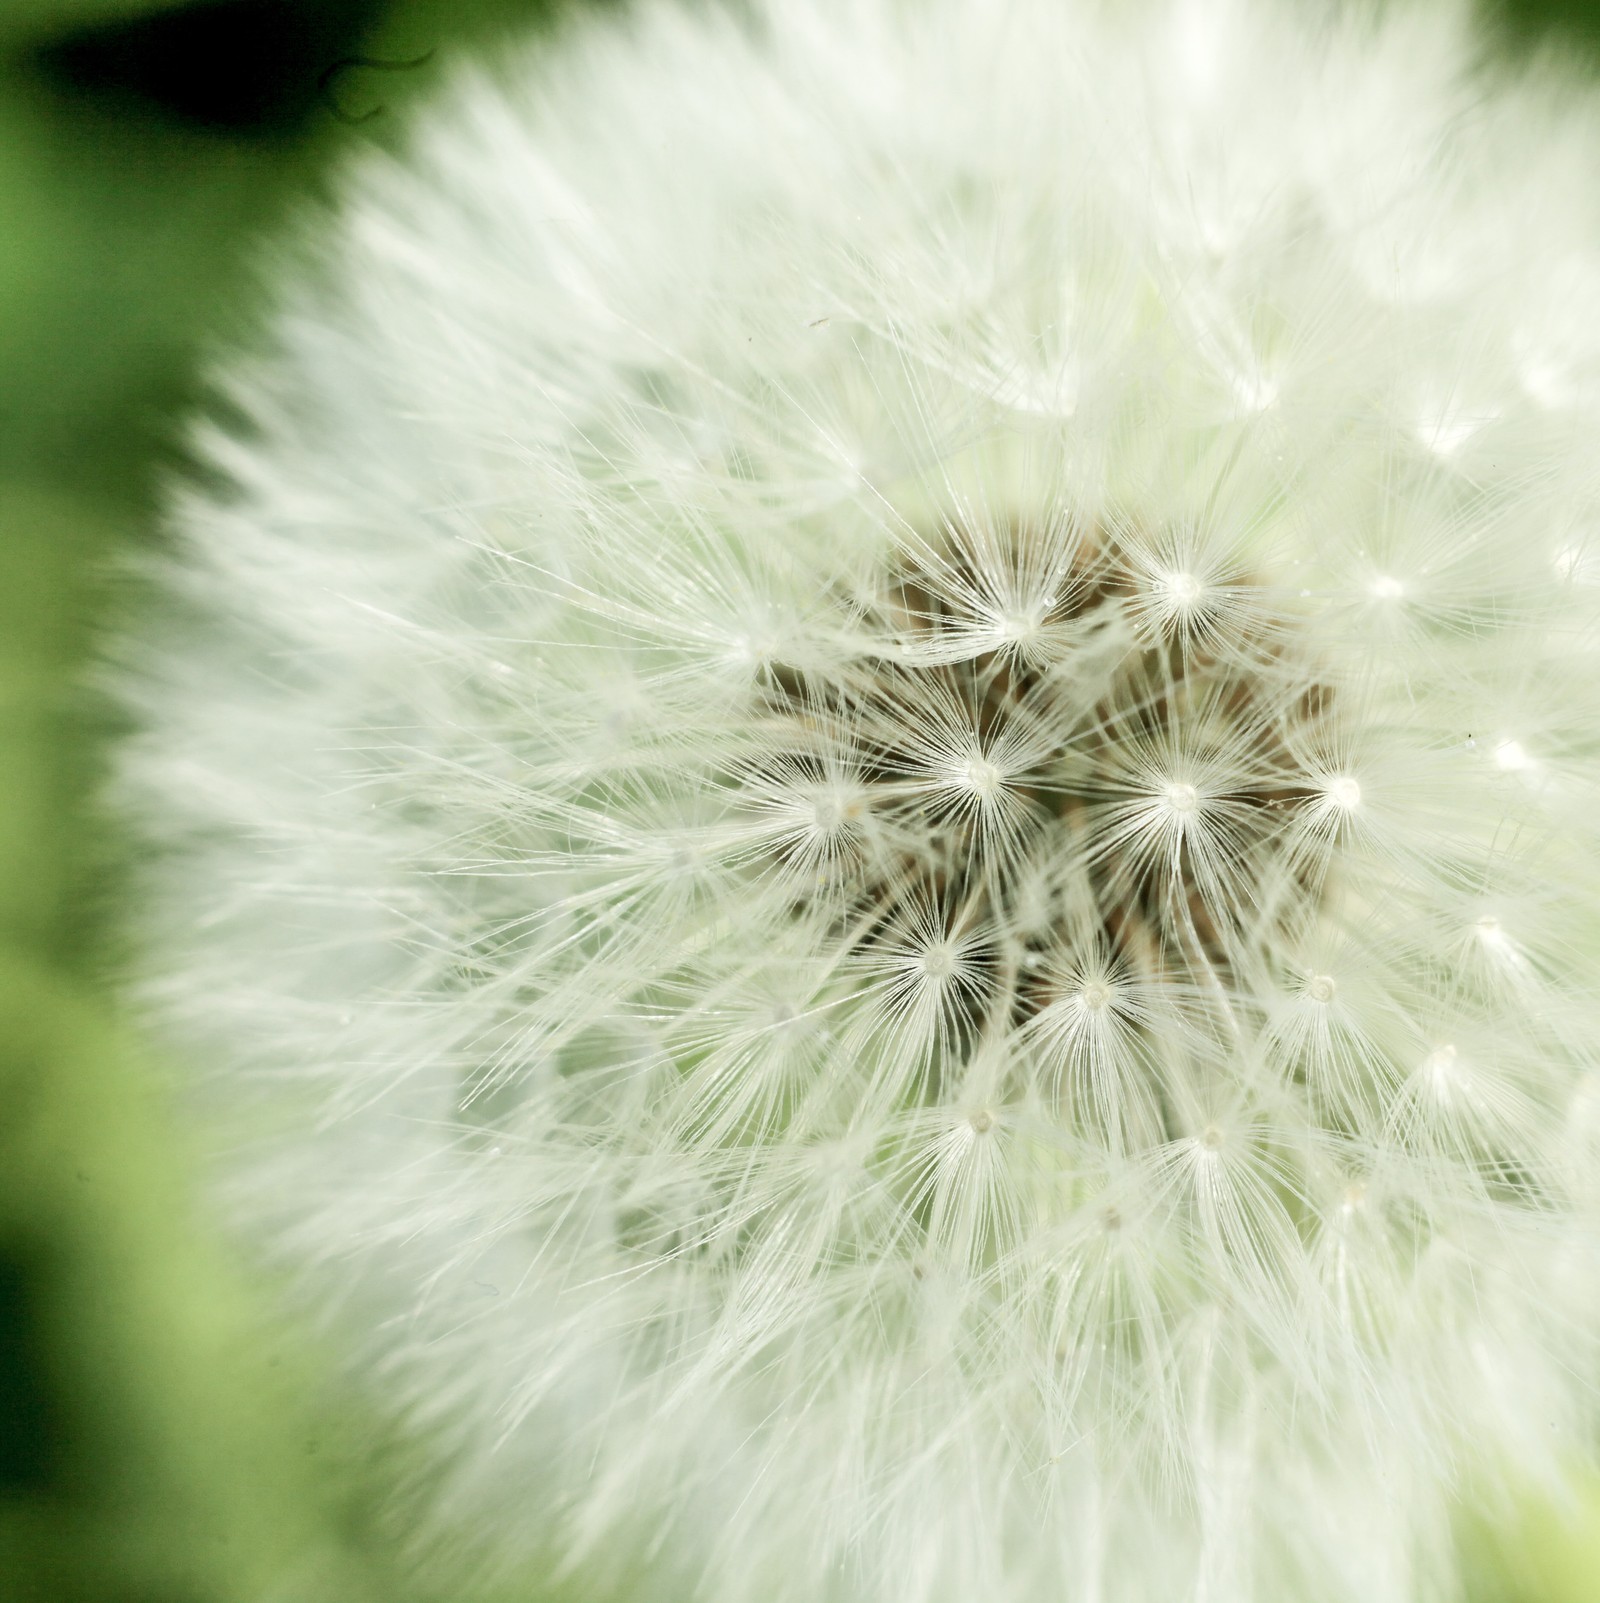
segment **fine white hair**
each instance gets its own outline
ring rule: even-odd
[[[747,12],[647,3],[455,80],[400,156],[365,159],[283,269],[271,341],[224,374],[229,419],[196,429],[207,474],[178,495],[148,623],[121,646],[120,692],[137,713],[117,795],[151,849],[139,907],[143,997],[195,1077],[220,1183],[242,1228],[331,1320],[353,1370],[431,1466],[403,1501],[422,1546],[503,1574],[550,1559],[707,1602],[1413,1603],[1456,1596],[1452,1514],[1464,1494],[1550,1483],[1593,1451],[1600,1272],[1600,543],[1600,105],[1549,70],[1484,69],[1460,13],[1229,0],[758,0]]]

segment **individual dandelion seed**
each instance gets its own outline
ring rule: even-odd
[[[145,996],[208,1088],[221,1180],[244,1229],[331,1311],[371,1396],[406,1423],[434,1470],[398,1499],[423,1549],[504,1573],[554,1555],[637,1592],[644,1566],[695,1598],[1421,1603],[1457,1593],[1450,1527],[1464,1494],[1551,1481],[1595,1450],[1600,992],[1600,656],[1591,544],[1600,514],[1600,205],[1588,176],[1600,107],[1547,69],[1495,77],[1455,13],[1248,3],[789,0],[736,15],[650,4],[454,84],[401,157],[368,160],[284,277],[274,343],[223,380],[243,429],[201,429],[207,483],[177,496],[161,612],[125,648],[120,684],[142,725],[122,754],[120,797],[158,854],[140,903]]]

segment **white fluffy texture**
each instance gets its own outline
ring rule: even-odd
[[[1596,1358],[1600,961],[1600,227],[1595,104],[1549,83],[1474,78],[1458,20],[1403,11],[1385,23],[1273,4],[1154,3],[1111,15],[1048,0],[776,0],[751,24],[648,6],[621,25],[585,24],[539,61],[459,81],[401,162],[369,161],[282,304],[274,351],[231,376],[247,427],[202,442],[230,487],[184,498],[171,597],[127,683],[146,727],[124,757],[125,796],[164,853],[148,887],[153,996],[192,1058],[217,1069],[219,1140],[243,1217],[330,1307],[382,1400],[423,1434],[440,1465],[426,1524],[503,1566],[524,1552],[668,1554],[698,1598],[1402,1603],[1453,1595],[1451,1509],[1467,1484],[1545,1475],[1591,1446]]]

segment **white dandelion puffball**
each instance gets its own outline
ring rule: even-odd
[[[1413,1603],[1456,1596],[1453,1520],[1484,1488],[1551,1485],[1593,1453],[1600,1287],[1600,101],[1545,68],[1486,68],[1456,13],[1185,0],[772,0],[740,13],[649,3],[453,83],[400,157],[368,157],[284,280],[269,350],[233,365],[136,665],[122,670],[143,727],[123,753],[122,797],[154,851],[141,912],[148,998],[200,1077],[227,1197],[245,1229],[329,1316],[352,1365],[433,1466],[409,1504],[420,1536],[503,1576],[538,1556],[653,1568],[698,1601]]]

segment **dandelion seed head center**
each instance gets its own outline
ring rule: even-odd
[[[951,527],[842,599],[867,645],[834,667],[780,665],[757,675],[757,715],[772,772],[828,774],[812,800],[816,829],[830,837],[828,874],[790,844],[779,844],[760,873],[798,868],[796,911],[868,963],[883,955],[938,984],[951,1014],[945,1047],[955,1055],[1063,1000],[1098,1014],[1116,994],[1109,977],[1065,985],[1058,977],[1086,963],[1176,989],[1227,982],[1247,944],[1315,909],[1320,893],[1289,846],[1297,815],[1320,794],[1352,807],[1360,790],[1343,775],[1319,787],[1295,753],[1325,740],[1336,719],[1335,699],[1323,676],[1296,654],[1295,631],[1258,604],[1228,613],[1229,586],[1213,585],[1226,628],[1169,628],[1146,608],[1148,560],[1088,531],[1060,552],[1061,534],[1019,523],[1001,539]],[[1036,650],[1025,657],[996,642],[994,617],[1026,617]],[[1039,591],[1043,571],[1053,600],[1022,610],[995,597]],[[1199,594],[1194,575],[1178,569],[1167,577],[1185,596]],[[1261,914],[1251,885],[1274,885],[1273,911]]]
[[[959,765],[958,778],[960,783],[980,798],[992,799],[1002,787],[1004,776],[1000,768],[985,757],[977,756],[968,759]]]
[[[1335,997],[1337,989],[1336,982],[1331,976],[1324,974],[1317,974],[1309,980],[1306,987],[1307,993],[1313,1001],[1324,1004],[1331,1002]]]
[[[1423,1064],[1424,1073],[1435,1087],[1443,1086],[1453,1079],[1457,1071],[1459,1052],[1455,1044],[1444,1044],[1429,1053]]]
[[[1326,789],[1327,797],[1333,806],[1343,811],[1354,811],[1362,802],[1362,788],[1358,780],[1348,775],[1342,775],[1329,780]]]
[[[1173,604],[1180,608],[1189,608],[1198,603],[1205,591],[1205,584],[1193,573],[1181,570],[1165,574],[1161,580],[1162,589]]]
[[[813,817],[816,828],[822,833],[829,834],[848,827],[860,818],[862,811],[861,798],[851,790],[829,789],[817,795],[813,804]]]
[[[1195,812],[1199,804],[1199,797],[1195,785],[1185,782],[1169,783],[1163,790],[1164,799],[1168,807],[1174,814],[1186,815]]]
[[[1003,641],[1014,644],[1028,644],[1037,639],[1041,633],[1044,615],[1048,610],[1047,605],[1036,605],[1022,610],[1008,610],[1002,613],[999,625],[1000,636]]]

